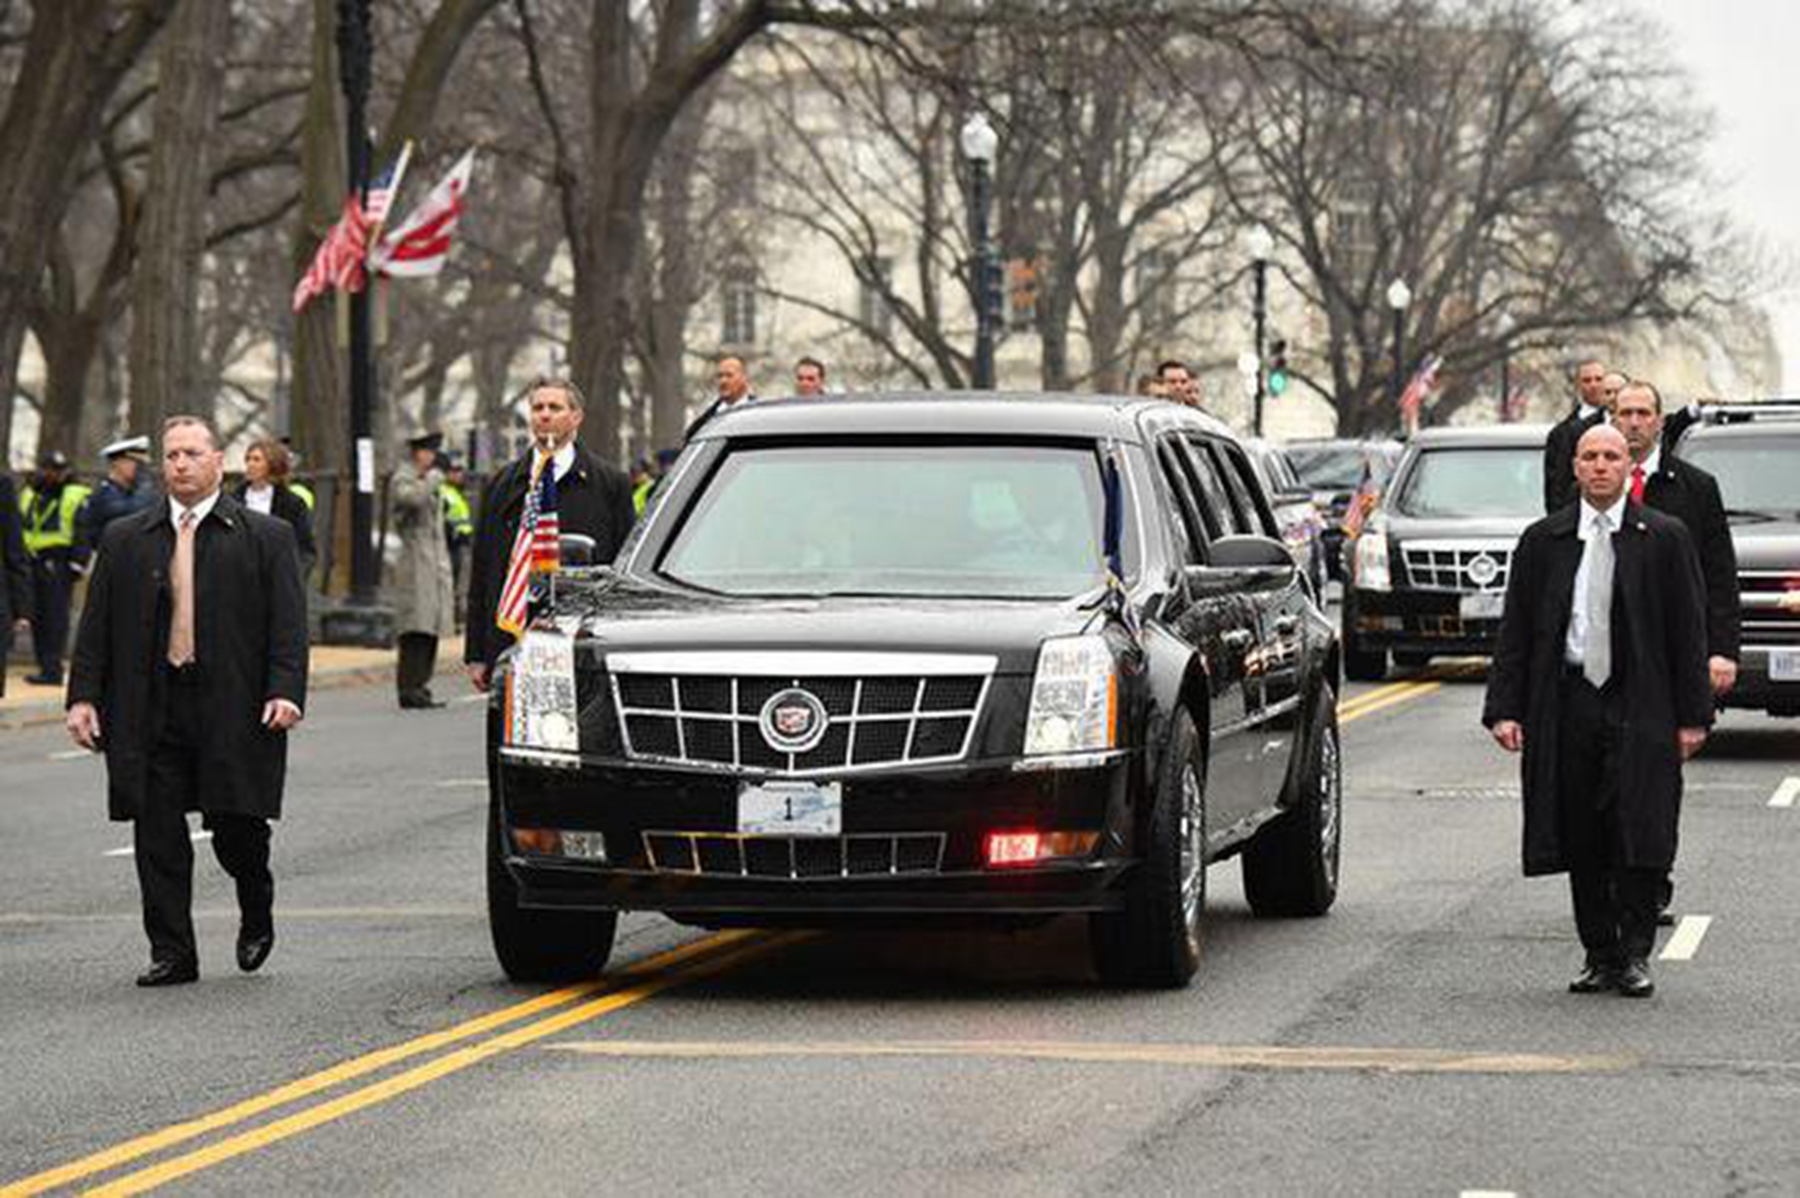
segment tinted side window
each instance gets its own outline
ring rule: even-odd
[[[1218,466],[1207,455],[1197,438],[1182,438],[1183,459],[1192,473],[1202,500],[1214,520],[1214,536],[1239,534],[1249,530],[1220,477]]]
[[[1158,446],[1158,459],[1166,486],[1174,498],[1176,510],[1174,521],[1177,539],[1188,562],[1198,564],[1205,560],[1201,547],[1210,542],[1210,536],[1201,520],[1190,480],[1180,463],[1173,442],[1166,439]]]
[[[1220,464],[1222,473],[1248,530],[1279,539],[1274,521],[1261,486],[1252,467],[1239,447],[1219,442],[1208,442],[1208,448]]]

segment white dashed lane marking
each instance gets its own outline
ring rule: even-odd
[[[1658,957],[1662,961],[1687,961],[1694,957],[1712,921],[1712,917],[1704,915],[1683,915]]]
[[[130,846],[108,850],[102,854],[106,857],[121,857],[134,856],[134,847]],[[203,829],[195,831],[190,834],[190,841],[197,843],[211,839],[212,831]]]
[[[1776,789],[1768,802],[1768,806],[1775,808],[1792,808],[1800,797],[1800,776],[1791,776],[1784,779]]]

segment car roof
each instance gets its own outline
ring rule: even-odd
[[[1723,424],[1697,424],[1690,426],[1683,436],[1684,442],[1690,439],[1709,440],[1764,440],[1772,437],[1800,432],[1800,419],[1751,421]]]
[[[896,392],[759,400],[722,413],[702,426],[694,439],[860,434],[938,434],[1067,436],[1137,442],[1166,428],[1187,427],[1231,436],[1229,427],[1206,413],[1161,399],[1076,393],[978,391],[974,392]]]
[[[1544,424],[1493,424],[1483,425],[1434,427],[1420,431],[1409,443],[1424,449],[1444,446],[1463,447],[1506,447],[1532,445],[1543,446],[1551,426]]]

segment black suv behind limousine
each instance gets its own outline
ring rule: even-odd
[[[1737,684],[1722,700],[1722,706],[1765,710],[1774,715],[1800,716],[1800,403],[1784,401],[1702,408],[1704,423],[1690,428],[1677,447],[1676,455],[1710,472],[1718,481],[1730,521],[1739,574],[1741,613],[1741,651]]]
[[[1241,852],[1247,897],[1259,914],[1322,915],[1336,897],[1340,822],[1336,633],[1308,595],[1240,446],[1217,421],[1164,401],[1020,396],[909,396],[758,402],[711,421],[691,443],[612,567],[570,571],[504,667],[489,714],[489,909],[497,954],[510,977],[540,979],[592,973],[606,962],[619,909],[652,909],[701,926],[978,918],[1003,923],[1085,913],[1098,973],[1115,984],[1184,985],[1199,965],[1207,864]]]

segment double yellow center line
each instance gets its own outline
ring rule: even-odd
[[[1451,664],[1441,668],[1432,676],[1397,681],[1354,696],[1339,703],[1338,710],[1340,725],[1439,690],[1449,678],[1466,677],[1479,672],[1485,664],[1477,661]]]
[[[352,1059],[199,1118],[156,1131],[0,1188],[0,1198],[37,1194],[100,1174],[294,1103],[341,1084],[459,1043],[464,1046],[340,1095],[116,1179],[87,1192],[98,1194],[136,1194],[391,1099],[445,1076],[636,1003],[668,989],[722,971],[805,938],[805,933],[726,932],[713,935],[648,958],[607,979],[569,986],[438,1031]]]

